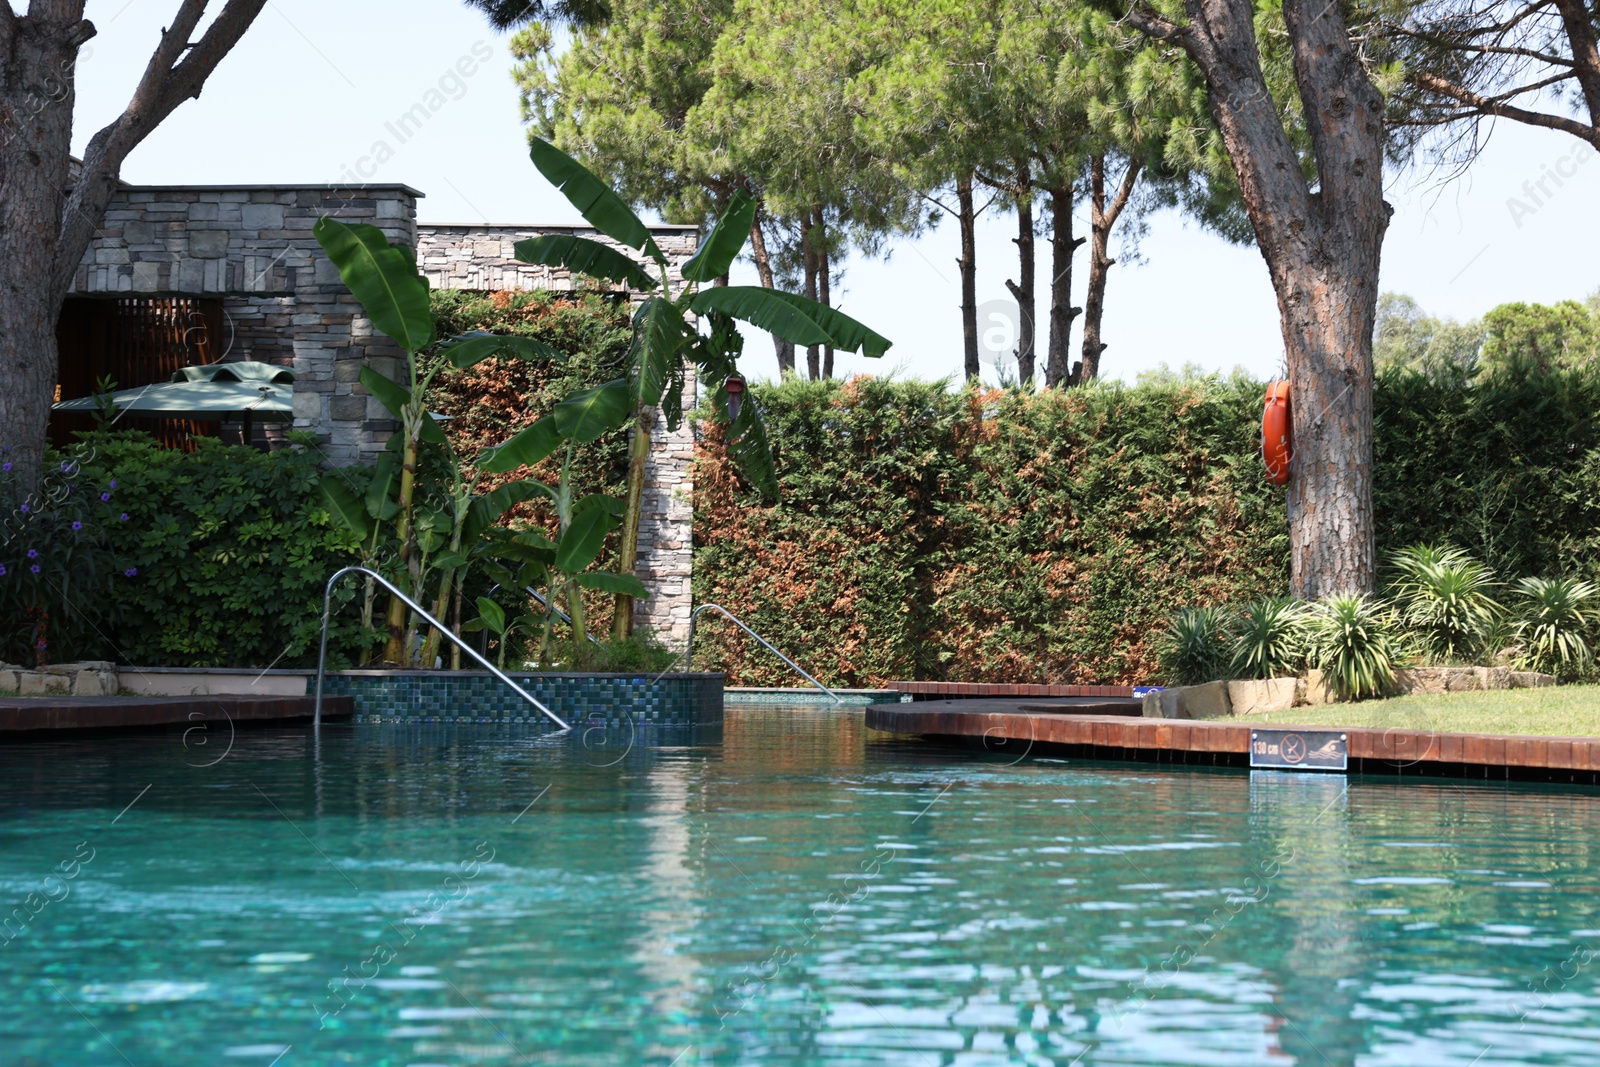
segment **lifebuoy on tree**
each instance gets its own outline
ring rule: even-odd
[[[1268,383],[1262,425],[1262,453],[1269,483],[1282,486],[1288,482],[1293,455],[1289,382],[1280,380]]]

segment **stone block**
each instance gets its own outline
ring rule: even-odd
[[[204,280],[204,261],[192,258],[183,257],[178,260],[174,288],[183,292],[203,292]]]
[[[1509,688],[1533,688],[1553,686],[1557,684],[1557,679],[1553,675],[1536,672],[1523,672],[1513,671],[1508,674]]]
[[[1338,693],[1325,677],[1321,670],[1309,669],[1305,678],[1303,687],[1299,695],[1300,700],[1308,706],[1321,706],[1337,703],[1339,699]]]
[[[1237,680],[1226,683],[1229,706],[1233,715],[1244,715],[1288,710],[1293,707],[1299,679],[1290,677],[1261,680]]]
[[[45,695],[69,695],[71,688],[71,678],[64,674],[54,674],[47,671],[34,670],[19,672],[19,693],[24,696]]]
[[[103,688],[101,672],[91,669],[83,669],[75,672],[72,676],[71,694],[78,696],[94,696],[115,695],[115,688],[108,695]],[[113,687],[115,676],[113,671]]]
[[[16,695],[19,690],[18,671],[11,669],[0,669],[0,695]]]
[[[1144,693],[1141,702],[1142,706],[1141,711],[1142,717],[1155,718],[1164,718],[1161,706],[1161,690]]]
[[[335,382],[348,384],[358,381],[361,368],[361,362],[351,359],[342,359],[335,362],[333,369],[333,378]]]
[[[284,207],[279,204],[270,204],[252,203],[243,206],[240,212],[243,228],[257,230],[279,230],[283,228],[284,220]]]
[[[189,233],[189,251],[191,256],[201,259],[219,259],[227,257],[230,235],[228,230],[216,229],[214,230],[196,230]]]
[[[215,202],[208,202],[202,201],[188,205],[187,215],[188,221],[217,221],[219,213],[219,205]]]
[[[126,248],[101,246],[93,249],[94,261],[100,264],[125,264],[130,262],[130,255]]]
[[[1511,672],[1509,668],[1503,666],[1483,667],[1473,667],[1480,689],[1487,690],[1502,690],[1511,688],[1510,676]]]
[[[123,240],[126,245],[147,245],[154,242],[154,227],[152,223],[144,220],[131,220],[124,223],[123,228]]]
[[[154,292],[160,287],[160,264],[156,262],[141,262],[133,264],[130,286],[133,291],[144,292]]]
[[[297,388],[292,397],[292,411],[294,418],[308,420],[320,420],[322,412],[322,402],[320,394],[313,392],[303,391]]]
[[[1181,691],[1181,701],[1182,717],[1194,719],[1213,719],[1230,717],[1231,707],[1228,689],[1229,683],[1221,681],[1214,681],[1195,686],[1184,687]]]
[[[364,396],[339,396],[331,398],[329,405],[330,418],[335,421],[357,421],[366,417],[368,408],[367,403],[368,398]]]

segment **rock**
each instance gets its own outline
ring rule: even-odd
[[[1188,718],[1184,705],[1182,687],[1165,688],[1159,694],[1152,694],[1159,698],[1159,717],[1167,719]]]
[[[1553,675],[1536,672],[1520,672],[1514,671],[1508,673],[1509,688],[1533,688],[1553,686],[1557,684],[1557,679]]]
[[[0,669],[0,695],[16,695],[19,691],[18,671],[11,669]]]
[[[1481,690],[1502,690],[1511,688],[1510,678],[1511,672],[1507,667],[1500,666],[1480,667],[1473,668]]]
[[[1261,680],[1240,680],[1227,682],[1228,699],[1234,716],[1290,710],[1293,706],[1299,679],[1290,677]]]
[[[115,695],[115,672],[104,672],[92,669],[84,669],[76,672],[72,677],[72,694],[78,696],[96,696]],[[105,676],[110,673],[112,687],[109,693],[105,687]]]
[[[68,695],[71,688],[71,678],[66,675],[44,671],[19,671],[19,693],[24,696],[41,695]]]
[[[1161,690],[1146,692],[1142,697],[1142,717],[1157,718],[1163,718],[1161,706]]]
[[[1185,713],[1183,717],[1194,719],[1210,719],[1227,718],[1232,713],[1228,689],[1229,683],[1221,681],[1213,681],[1201,685],[1186,687],[1182,690],[1182,705]]]
[[[1322,706],[1337,703],[1339,699],[1338,693],[1326,680],[1322,671],[1317,669],[1309,669],[1304,680],[1303,701],[1310,706]]]
[[[1476,668],[1468,667],[1418,667],[1400,669],[1395,672],[1395,689],[1404,694],[1439,694],[1449,692],[1475,691],[1482,688]]]

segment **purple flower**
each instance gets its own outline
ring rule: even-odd
[[[10,472],[12,468],[12,464],[10,462],[6,462],[0,465],[0,471],[6,472]]]
[[[38,558],[38,549],[29,549],[26,554],[28,559],[34,559]]]
[[[31,507],[27,504],[23,504],[20,509],[23,514],[27,514],[31,511]]]
[[[128,513],[122,513],[120,516],[120,521],[128,521],[129,517]]]
[[[4,576],[8,573],[6,567],[2,564],[0,564],[0,576]]]
[[[109,484],[109,488],[113,490],[117,488],[117,483],[114,479]]]
[[[74,521],[71,525],[71,529],[76,532],[81,530],[83,526],[82,521]]]
[[[41,572],[41,566],[36,563],[30,566],[30,570],[32,573],[37,574]]]
[[[124,572],[126,577],[131,578],[137,576],[137,568],[129,568]]]
[[[102,502],[109,502],[111,494],[108,492],[103,492],[101,495]]]

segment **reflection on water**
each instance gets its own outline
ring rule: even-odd
[[[368,726],[240,733],[224,760],[201,767],[179,734],[0,745],[0,996],[0,1063],[13,1064],[698,1064],[1587,1064],[1600,1062],[1600,1005],[1594,975],[1600,928],[1592,851],[1599,827],[1593,790],[1182,769],[984,755],[868,736],[858,712],[733,708],[720,738],[621,732],[560,739],[501,728]]]

